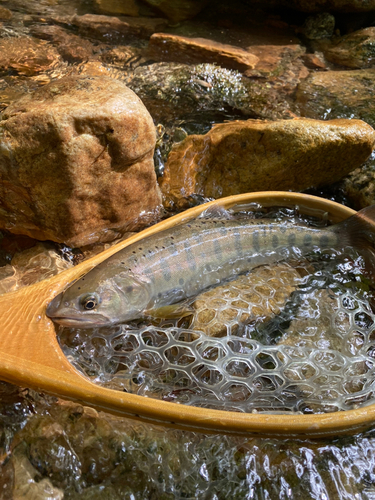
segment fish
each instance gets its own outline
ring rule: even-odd
[[[318,249],[322,251],[350,247],[373,249],[375,241],[375,205],[366,208],[338,224],[323,228],[310,227],[285,220],[259,219],[232,215],[224,209],[209,208],[196,218],[147,237],[122,249],[95,267],[52,300],[46,308],[47,316],[63,326],[89,328],[114,325],[148,317],[175,317],[184,315],[183,301],[197,295],[202,291],[243,274],[261,265],[274,263],[306,255]]]

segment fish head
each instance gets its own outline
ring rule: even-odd
[[[105,279],[90,280],[89,273],[85,281],[81,279],[77,281],[51,301],[47,308],[46,314],[54,321],[65,326],[73,327],[90,328],[113,325],[142,317],[142,312],[147,306],[150,301],[150,295],[147,283],[127,273],[120,273]]]

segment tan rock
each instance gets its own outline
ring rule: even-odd
[[[327,60],[336,64],[352,68],[368,68],[375,65],[375,53],[374,49],[375,45],[375,27],[371,27],[357,31],[341,38],[340,40],[329,46],[324,52],[325,56]]]
[[[366,123],[356,120],[343,120],[321,121],[306,119],[267,121],[256,120],[236,121],[216,125],[206,135],[192,135],[174,146],[169,154],[164,177],[161,181],[161,189],[169,201],[183,203],[185,197],[195,194],[216,198],[246,192],[268,190],[292,190],[301,191],[313,186],[320,186],[333,183],[364,162],[372,150],[375,138],[375,131]]]
[[[17,234],[25,234],[40,240],[48,239],[76,246],[114,239],[127,230],[142,225],[147,214],[156,210],[161,202],[153,162],[153,153],[156,137],[153,121],[140,99],[121,82],[105,77],[66,77],[50,84],[21,99],[7,108],[0,123],[0,170],[1,196],[0,225]]]
[[[4,7],[0,6],[0,19],[3,20],[8,20],[12,18],[12,12],[8,9]]]
[[[123,16],[119,17],[90,14],[86,14],[82,16],[77,15],[70,18],[70,22],[74,25],[78,27],[80,34],[86,35],[90,37],[105,41],[117,42],[136,37],[145,38],[149,38],[152,34],[165,28],[167,24],[166,20],[158,18],[136,17],[137,18]]]
[[[31,76],[47,70],[61,58],[56,49],[45,41],[33,39],[29,37],[12,38],[0,39],[0,71],[11,69],[17,71],[20,75]]]
[[[259,58],[255,66],[254,70],[247,70],[243,73],[247,76],[256,76],[258,73],[261,76],[270,76],[276,74],[280,75],[287,70],[292,70],[291,63],[300,57],[305,53],[305,48],[299,44],[295,43],[294,44],[284,45],[275,45],[271,44],[253,45],[249,46],[247,50]]]
[[[214,337],[219,337],[236,334],[241,325],[257,319],[263,321],[279,314],[290,295],[296,288],[302,279],[296,269],[286,264],[278,264],[270,267],[261,266],[249,274],[236,279],[199,295],[193,304],[195,311],[189,328],[202,331],[207,335]]]
[[[230,45],[225,44],[202,38],[192,38],[181,36],[162,33],[156,33],[151,36],[149,43],[149,52],[151,57],[158,61],[182,62],[190,64],[203,63],[215,63],[223,67],[243,71],[254,68],[259,60],[258,57],[243,49]]]
[[[295,96],[296,104],[296,111],[303,116],[311,118],[329,120],[335,118],[354,118],[363,120],[373,126],[375,126],[375,112],[374,89],[375,69],[359,69],[355,70],[331,71],[324,71],[311,72],[308,78],[299,83]]]
[[[90,41],[76,35],[69,33],[61,27],[56,25],[35,25],[30,30],[33,36],[50,41],[56,46],[57,50],[64,60],[72,63],[85,61],[89,59],[93,56],[94,50],[93,46]]]

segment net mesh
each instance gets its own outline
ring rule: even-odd
[[[372,294],[363,267],[363,260],[355,251],[344,254],[333,252],[316,260],[316,256],[303,263],[296,262],[260,267],[247,275],[203,293],[192,301],[193,315],[179,319],[86,330],[62,328],[59,332],[60,344],[72,363],[95,382],[110,388],[149,397],[196,406],[242,412],[322,413],[356,408],[373,401],[375,388],[374,358],[375,352],[375,317],[371,307]]]

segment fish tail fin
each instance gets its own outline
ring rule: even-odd
[[[358,249],[370,249],[375,256],[375,205],[371,205],[361,210],[347,219],[331,227],[333,232],[335,232],[343,246],[352,246]]]

